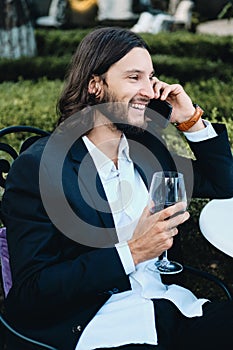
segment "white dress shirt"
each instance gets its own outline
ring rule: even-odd
[[[202,305],[208,300],[204,299],[198,299],[188,290],[177,285],[164,285],[161,280],[160,274],[149,270],[148,266],[158,259],[157,258],[152,260],[141,263],[135,266],[128,246],[127,241],[132,235],[141,214],[148,201],[148,192],[144,183],[134,166],[132,161],[129,156],[129,147],[127,141],[123,134],[119,147],[118,156],[118,170],[112,161],[107,157],[85,136],[82,138],[93,159],[105,191],[109,203],[111,208],[119,242],[116,247],[126,273],[129,277],[132,289],[128,291],[115,294],[112,295],[97,313],[84,330],[80,338],[75,350],[91,350],[101,348],[105,348],[116,347],[131,343],[143,344],[145,343],[154,345],[158,344],[153,303],[150,299],[159,298],[164,298],[170,300],[176,305],[183,315],[189,317],[202,316]],[[199,132],[192,133],[185,133],[185,136],[193,141],[197,141],[217,136],[211,124],[207,122],[207,127]],[[200,133],[200,139],[197,137]]]

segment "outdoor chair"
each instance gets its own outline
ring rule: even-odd
[[[177,29],[179,28],[183,28],[187,30],[189,30],[191,26],[192,16],[193,9],[194,5],[194,2],[192,1],[184,0],[179,3],[174,14],[174,27],[175,25]]]
[[[51,0],[49,7],[48,15],[46,16],[38,17],[36,20],[36,25],[40,27],[51,27],[58,28],[65,24],[66,18],[66,12],[68,4],[69,3],[65,0]]]
[[[182,29],[189,30],[191,26],[193,8],[194,4],[193,1],[181,0],[177,6],[174,13],[159,11],[156,13],[148,11],[145,11],[141,13],[137,22],[131,29],[133,32],[138,33],[148,32],[149,33],[156,34],[162,31],[173,31]]]
[[[47,136],[51,133],[34,127],[26,126],[10,126],[0,130],[0,196],[4,192],[6,176],[10,169],[12,163],[18,156],[22,152],[40,137]],[[2,287],[4,292],[3,299],[5,298],[12,284],[6,236],[8,232],[1,221],[1,199],[0,202],[0,257],[1,265]],[[228,286],[220,279],[209,273],[190,266],[184,265],[184,272],[188,272],[215,283],[218,287],[222,289],[227,299],[232,300],[233,298]],[[0,321],[4,327],[0,327],[0,332],[4,329],[12,333],[17,337],[21,338],[23,341],[28,342],[37,346],[36,348],[56,350],[53,346],[48,345],[27,337],[13,328],[6,320],[4,317],[4,313],[0,313]],[[15,138],[19,141],[19,145],[12,146],[13,143],[15,145]],[[12,133],[14,138],[12,138]]]
[[[27,126],[12,126],[0,130],[0,196],[3,192],[5,185],[5,177],[9,170],[11,165],[12,161],[16,159],[20,153],[32,144],[37,139],[41,137],[49,134],[49,133],[38,128]],[[6,236],[6,231],[5,227],[1,226],[1,199],[0,202],[0,251],[1,273],[1,278],[3,293],[4,291],[3,299],[5,298],[12,284],[10,267],[9,263],[9,259]],[[44,349],[57,350],[57,349],[49,345],[30,338],[19,332],[10,325],[4,317],[3,311],[0,315],[1,326],[0,329],[0,350],[5,350],[4,342],[5,332],[6,330],[27,343],[29,343],[34,346],[36,346],[36,349]],[[1,142],[3,137],[11,134],[15,134],[24,141],[20,142],[20,146],[18,150],[15,149],[15,147],[11,146],[8,141]]]

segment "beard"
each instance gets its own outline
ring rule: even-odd
[[[111,93],[105,90],[104,98],[94,107],[99,111],[111,122],[110,127],[114,126],[118,130],[128,135],[132,135],[139,134],[143,133],[145,129],[147,124],[146,125],[145,118],[143,125],[135,125],[129,122],[129,110],[130,106],[129,103],[123,102],[119,102],[119,101],[114,93]]]

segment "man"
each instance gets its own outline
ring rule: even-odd
[[[152,215],[147,207],[148,187],[152,174],[157,170],[179,170],[185,174],[189,194],[214,198],[229,197],[233,196],[232,171],[232,157],[224,125],[213,125],[201,119],[202,111],[198,106],[194,107],[190,98],[179,84],[170,85],[155,78],[150,54],[144,41],[134,33],[121,28],[103,28],[95,30],[84,38],[74,55],[64,90],[58,104],[60,116],[57,129],[50,138],[42,138],[25,151],[14,163],[8,176],[6,189],[3,201],[3,213],[7,228],[13,280],[13,285],[6,299],[6,312],[11,323],[25,334],[64,350],[83,350],[104,348],[135,349],[218,349],[232,343],[233,310],[232,303],[217,305],[204,299],[198,299],[189,291],[176,285],[164,286],[158,273],[149,271],[148,264],[157,259],[163,251],[171,247],[179,226],[190,217],[181,202]],[[170,121],[183,131],[196,157],[195,161],[171,156],[146,109],[151,99],[158,99],[169,102],[173,108]],[[20,344],[9,337],[9,349],[21,349]]]

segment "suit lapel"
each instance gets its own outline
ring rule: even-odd
[[[72,147],[70,151],[73,162],[73,167],[78,176],[78,182],[81,194],[85,196],[84,200],[86,200],[90,204],[92,208],[99,208],[97,210],[101,224],[107,228],[113,228],[114,226],[113,218],[110,207],[108,203],[104,189],[94,163],[85,146],[84,142],[80,138]]]

